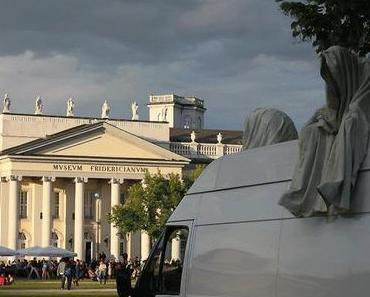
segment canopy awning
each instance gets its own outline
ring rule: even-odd
[[[32,247],[24,249],[20,249],[15,252],[15,255],[20,256],[26,256],[45,257],[73,257],[77,256],[77,254],[68,250],[60,248],[49,246],[50,247],[46,247],[34,246],[36,247]]]
[[[13,256],[15,255],[15,251],[11,249],[1,246],[0,247],[0,256]]]

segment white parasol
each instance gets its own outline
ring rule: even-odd
[[[16,255],[21,256],[26,256],[45,257],[73,257],[77,255],[77,254],[68,250],[60,248],[49,246],[50,247],[46,247],[34,246],[36,247],[32,247],[24,249],[20,249],[15,252]]]
[[[1,246],[0,247],[0,256],[13,256],[15,255],[15,251],[11,249]]]

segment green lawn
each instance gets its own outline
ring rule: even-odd
[[[46,292],[28,292],[26,291],[22,292],[18,292],[15,294],[11,294],[10,296],[11,291],[3,291],[0,287],[0,296],[15,297],[19,296],[36,297],[42,297],[59,296],[78,297],[82,296],[101,297],[99,296],[106,297],[117,297],[117,293],[113,292],[81,292],[65,291],[61,291],[56,293]]]
[[[11,285],[2,287],[0,290],[2,291],[4,290],[25,289],[23,290],[30,289],[60,289],[60,280],[48,280],[44,281],[40,280],[21,280],[17,280]],[[95,281],[87,280],[80,280],[78,288],[72,284],[72,288],[81,289],[115,289],[116,287],[115,280],[108,280],[105,285]]]
[[[102,284],[102,285],[95,281],[87,280],[81,280],[79,287],[72,285],[71,291],[65,290],[60,290],[60,280],[49,280],[45,281],[37,280],[22,280],[16,280],[14,284],[8,286],[0,287],[0,296],[7,296],[11,297],[22,296],[36,297],[57,296],[70,296],[68,297],[86,296],[99,297],[97,296],[110,297],[117,296],[115,290],[116,286],[115,284],[115,280],[108,280],[106,285]],[[107,289],[107,291],[103,290]]]

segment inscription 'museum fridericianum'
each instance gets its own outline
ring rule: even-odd
[[[68,171],[75,172],[73,171],[90,172],[101,172],[122,173],[143,173],[147,172],[148,169],[144,167],[130,166],[108,165],[98,165],[70,164],[52,164],[52,169],[55,171]]]

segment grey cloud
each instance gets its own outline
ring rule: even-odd
[[[145,105],[149,93],[160,93],[175,92],[181,95],[194,95],[205,98],[208,109],[207,116],[208,127],[241,128],[245,114],[259,106],[282,107],[301,125],[309,116],[310,111],[320,104],[322,95],[316,55],[309,44],[297,44],[291,37],[289,19],[281,14],[273,0],[112,0],[26,0],[1,0],[0,5],[0,80],[1,92],[11,92],[14,96],[14,108],[23,112],[32,112],[34,97],[39,93],[45,97],[47,112],[63,114],[66,97],[73,95],[77,97],[81,115],[99,115],[101,101],[107,96],[111,101],[113,117],[129,117],[129,101],[134,99],[141,103],[142,118],[146,118]]]
[[[284,29],[289,23],[278,11],[276,3],[266,0],[257,0],[243,1],[237,0],[173,1],[167,0],[145,1],[98,1],[94,0],[76,1],[35,0],[21,1],[1,1],[0,20],[0,31],[2,35],[2,42],[0,46],[0,54],[20,53],[27,49],[39,54],[71,52],[104,63],[141,63],[156,63],[164,60],[175,59],[184,55],[186,56],[202,44],[219,40],[227,45],[222,56],[235,53],[246,56],[252,56],[263,50],[267,53],[272,50],[281,55],[288,55],[298,51],[289,45],[289,35],[284,33]],[[258,37],[260,46],[253,46]],[[228,48],[241,50],[228,52]]]

